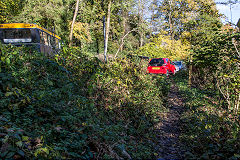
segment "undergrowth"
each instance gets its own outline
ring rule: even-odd
[[[228,112],[227,107],[224,107],[220,100],[219,95],[214,92],[210,90],[201,90],[197,88],[192,88],[187,85],[187,75],[185,71],[178,73],[174,79],[177,85],[178,85],[179,91],[184,98],[187,110],[182,116],[183,129],[181,138],[184,144],[186,144],[186,149],[185,158],[188,159],[240,159],[240,150],[239,152],[240,144],[240,132],[239,134],[240,126],[240,120],[238,116],[230,112]]]
[[[131,158],[135,159],[144,158],[153,158],[152,128],[158,120],[156,117],[157,112],[163,110],[163,100],[168,91],[169,85],[162,77],[155,77],[145,74],[144,66],[136,60],[129,60],[119,59],[116,61],[105,64],[93,57],[91,58],[81,53],[78,49],[70,48],[64,48],[61,54],[51,58],[45,56],[39,53],[35,53],[26,48],[19,48],[3,46],[1,44],[0,49],[1,58],[0,89],[0,158],[7,159],[18,159],[22,158],[33,159],[110,159]]]

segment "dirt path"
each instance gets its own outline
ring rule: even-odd
[[[164,113],[160,114],[161,119],[160,123],[157,124],[156,128],[156,132],[158,139],[156,150],[158,154],[158,159],[175,159],[173,160],[179,159],[183,159],[183,156],[184,152],[180,142],[179,143],[179,138],[181,130],[180,116],[183,111],[183,104],[184,106],[183,100],[180,96],[178,92],[178,88],[176,86],[173,81],[168,97],[168,105],[169,111]]]

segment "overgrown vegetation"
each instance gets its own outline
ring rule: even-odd
[[[70,27],[73,22],[73,17],[76,0],[2,0],[0,4],[0,23],[35,23],[57,33],[67,45],[71,43],[73,47],[63,47],[61,53],[50,58],[36,52],[31,48],[7,46],[0,44],[0,159],[107,159],[154,159],[154,147],[152,142],[154,138],[153,129],[154,124],[158,122],[157,113],[165,109],[165,104],[170,84],[170,80],[159,76],[145,75],[147,62],[136,58],[118,58],[134,53],[140,56],[149,56],[153,58],[168,58],[186,61],[189,70],[188,77],[186,72],[181,72],[174,78],[186,103],[186,110],[182,118],[183,125],[182,140],[186,145],[185,159],[240,159],[239,127],[240,83],[240,36],[239,29],[231,24],[222,23],[214,0],[193,0],[189,1],[169,0],[114,0],[80,0],[79,10],[76,14],[76,21],[73,25],[73,40],[69,40]],[[108,52],[108,62],[102,63],[103,51]],[[239,0],[226,2],[239,4]]]
[[[162,100],[164,92],[168,92],[168,83],[163,80],[162,77],[156,77],[146,76],[143,66],[136,60],[119,59],[115,62],[111,62],[104,64],[97,59],[86,56],[75,49],[70,49],[64,48],[62,54],[57,56],[53,59],[48,58],[39,53],[35,53],[25,48],[8,47],[1,45],[1,60],[0,121],[1,126],[0,131],[0,144],[1,158],[12,158],[16,159],[21,158],[79,158],[83,159],[96,158],[153,158],[153,147],[151,142],[154,137],[152,133],[153,127],[158,120],[156,117],[157,112],[164,109]]]
[[[239,42],[240,38],[240,34],[238,30],[233,28],[229,26],[222,26],[220,22],[216,19],[209,17],[207,19],[208,23],[206,24],[201,21],[195,23],[202,25],[202,28],[194,32],[193,36],[194,42],[192,42],[193,46],[193,62],[194,66],[193,75],[194,85],[195,85],[203,89],[207,89],[212,90],[218,93],[220,97],[224,100],[223,108],[228,108],[228,110],[234,112],[236,115],[239,111],[240,99],[240,79],[239,75],[240,65],[240,53],[239,55],[240,46]]]
[[[217,94],[210,90],[206,90],[195,88],[190,88],[187,83],[187,80],[181,77],[187,77],[186,71],[179,74],[174,79],[178,86],[181,94],[185,101],[186,112],[182,116],[183,130],[181,140],[186,144],[186,148],[185,158],[188,159],[239,159],[240,155],[239,149],[240,145],[239,141],[240,139],[239,128],[240,130],[240,121],[238,116],[224,108],[223,109],[222,102]]]

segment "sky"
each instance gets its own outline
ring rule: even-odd
[[[236,25],[240,17],[240,2],[239,0],[237,4],[232,4],[231,7],[232,15],[231,17],[230,7],[230,3],[229,5],[217,4],[217,8],[221,14],[223,14],[227,17],[223,18],[222,19],[223,23],[231,22],[232,20],[232,23]],[[216,4],[218,2],[227,2],[230,0],[215,0]]]

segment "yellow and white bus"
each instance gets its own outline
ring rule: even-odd
[[[18,46],[24,45],[27,46],[34,46],[35,49],[40,52],[45,53],[48,55],[56,54],[54,53],[58,52],[61,48],[61,39],[60,37],[44,28],[40,27],[40,26],[35,24],[19,23],[11,23],[7,24],[0,24],[0,41],[4,44],[10,44]]]

